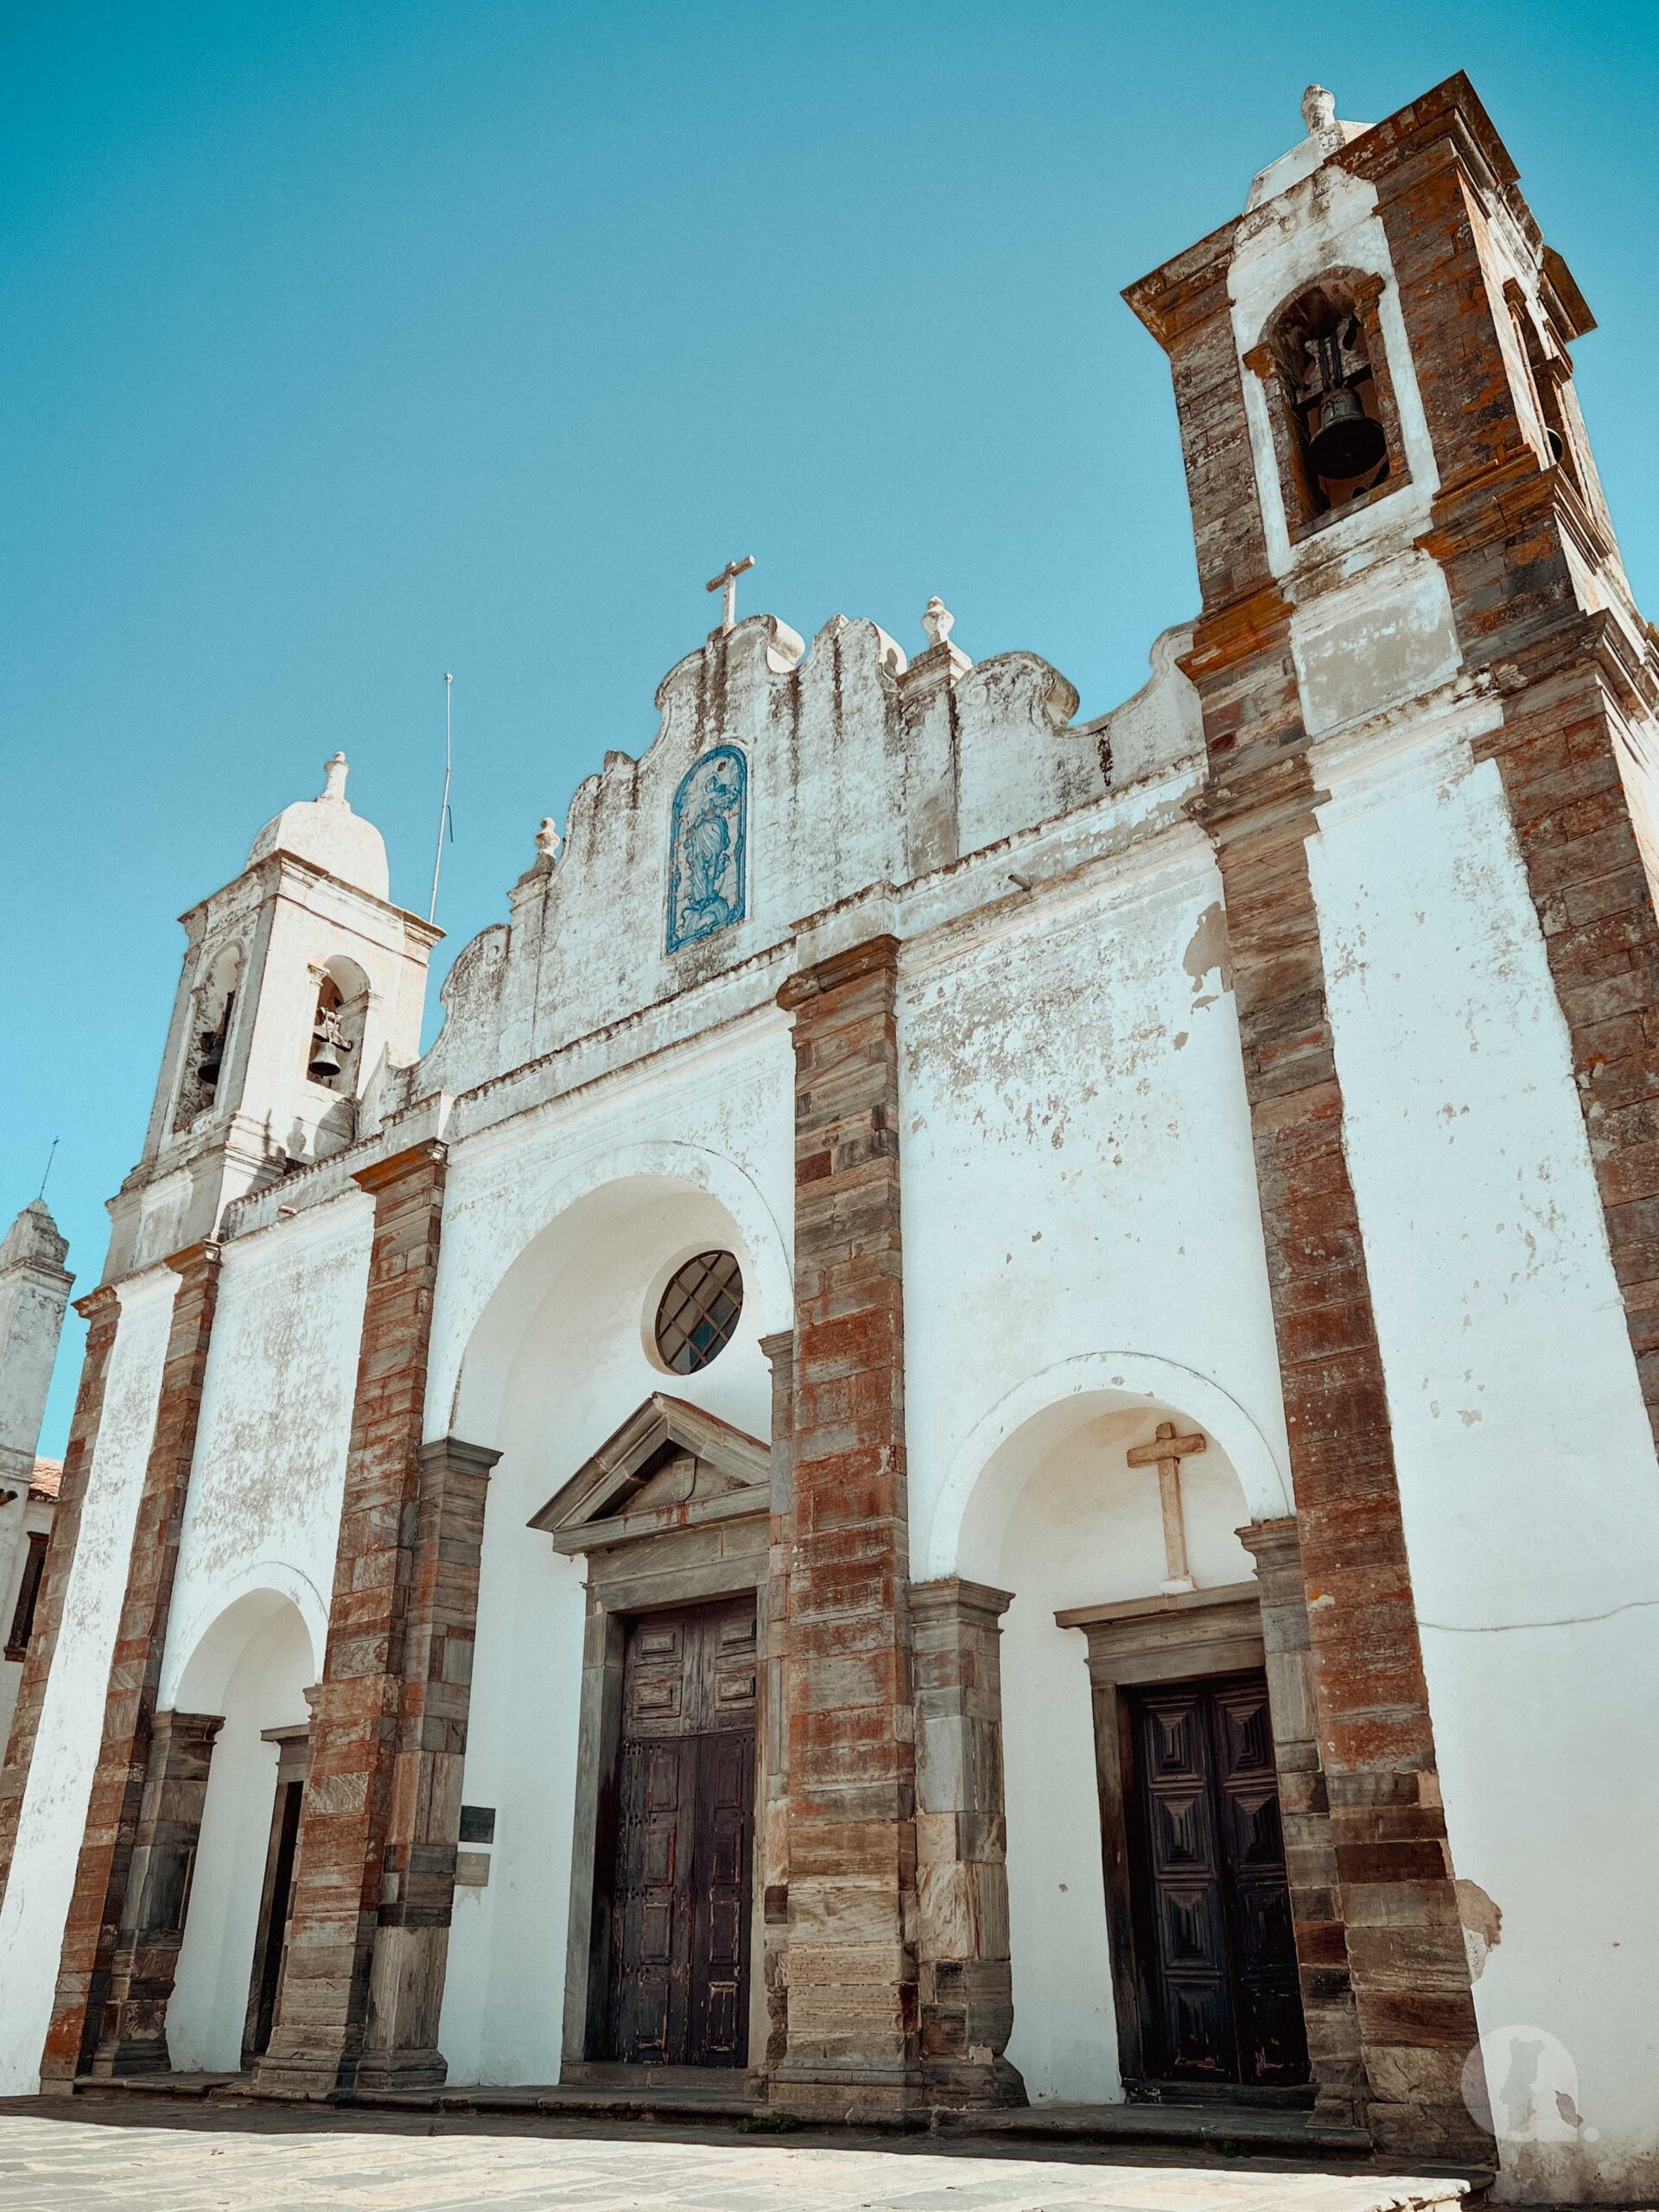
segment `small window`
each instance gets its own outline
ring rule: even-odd
[[[27,1537],[27,1549],[16,1604],[4,1655],[7,1659],[15,1661],[23,1659],[33,1631],[37,1604],[45,1567],[48,1539],[44,1532],[29,1531]]]
[[[672,1372],[687,1376],[705,1368],[732,1338],[742,1310],[743,1287],[739,1262],[730,1252],[713,1250],[701,1254],[677,1270],[661,1297],[655,1324],[655,1341],[662,1362]]]

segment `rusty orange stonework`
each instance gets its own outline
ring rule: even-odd
[[[88,1322],[88,1333],[41,1587],[0,1779],[0,1899],[3,1899],[16,1840],[29,1772],[48,1675],[61,1626],[65,1599],[74,1556],[88,1475],[100,1423],[107,1372],[121,1313],[117,1291],[106,1284],[75,1302],[76,1311]]]
[[[444,2078],[434,2037],[418,2050],[371,2050],[371,1992],[379,1934],[404,1920],[404,1885],[421,1809],[403,1758],[411,1714],[405,1689],[406,1646],[417,1572],[422,1423],[445,1173],[443,1146],[427,1141],[361,1171],[357,1179],[375,1201],[372,1243],[323,1677],[312,1724],[310,1763],[296,1860],[288,1955],[270,2046],[256,2067],[255,2083],[264,2093],[321,2096],[367,2075],[411,2086]],[[421,2018],[435,2022],[436,1994]],[[396,2031],[396,2016],[377,2024]]]
[[[218,1288],[220,1248],[212,1243],[189,1247],[167,1262],[180,1278],[172,1308],[156,1423],[137,1510],[128,1580],[111,1663],[101,1742],[60,1958],[57,1991],[41,2063],[42,2088],[66,2088],[99,2056],[103,2072],[122,2072],[132,2044],[149,2067],[167,2064],[160,2026],[171,1985],[153,1991],[135,1967],[137,1935],[125,1910],[156,1722],[157,1694]]]
[[[787,2048],[771,2083],[772,2101],[799,2113],[899,2111],[921,2100],[917,1978],[914,1749],[904,1603],[907,1550],[893,940],[884,937],[792,978],[781,997],[796,1019],[796,1319],[793,1355],[793,1513],[785,1678],[789,1735]]]

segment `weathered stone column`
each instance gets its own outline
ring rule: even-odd
[[[1343,2126],[1363,2124],[1366,2085],[1346,1943],[1327,1793],[1319,1748],[1319,1727],[1301,1554],[1294,1517],[1245,1525],[1236,1534],[1256,1560],[1266,1673],[1300,1987],[1319,2120]]]
[[[1462,2101],[1462,2065],[1479,2039],[1458,1911],[1402,1516],[1389,1406],[1357,1211],[1344,1149],[1344,1103],[1335,1065],[1319,927],[1304,842],[1315,826],[1306,755],[1275,748],[1299,724],[1279,602],[1272,596],[1254,635],[1239,612],[1199,637],[1190,662],[1199,680],[1213,756],[1220,732],[1243,727],[1251,734],[1201,806],[1221,867],[1306,1589],[1320,1598],[1307,1619],[1338,1888],[1368,2088],[1366,2120],[1381,2148],[1483,2159],[1491,2147]]]
[[[954,1577],[909,1588],[916,1721],[919,2001],[921,2050],[931,2099],[957,2104],[1024,2103],[1026,2089],[1019,2073],[1002,2056],[1013,2028],[999,1649],[1001,1618],[1013,1594]]]
[[[155,1427],[137,1512],[125,1594],[110,1668],[102,1738],[60,1961],[58,1984],[41,2063],[42,2089],[67,2088],[101,2042],[113,2053],[128,2047],[124,2006],[116,1999],[112,1979],[149,1762],[161,1669],[218,1287],[220,1248],[210,1243],[191,1246],[167,1261],[181,1279],[173,1305]]]
[[[87,1339],[44,1570],[0,1779],[0,1899],[3,1898],[11,1866],[48,1672],[55,1649],[77,1540],[86,1481],[101,1416],[107,1370],[119,1323],[119,1302],[114,1287],[105,1285],[74,1303],[88,1324]]]
[[[324,1671],[316,1703],[296,1864],[289,1952],[270,2045],[256,2067],[255,2085],[266,2094],[321,2096],[355,2082],[369,2037],[371,1976],[383,1907],[398,1926],[416,1840],[427,1836],[421,1793],[424,1727],[404,1694],[422,1522],[421,1433],[444,1181],[444,1147],[428,1141],[359,1172],[355,1179],[374,1199],[374,1224]],[[381,2037],[372,2065],[378,2080],[441,2082],[443,2066],[435,2050],[404,2057]],[[415,1891],[421,1911],[432,1909],[431,1860],[423,1853]],[[392,2033],[425,2017],[418,1998],[407,2016],[394,2001]],[[448,1719],[434,1715],[441,1751],[451,1751]],[[424,1529],[433,1525],[429,1490]]]
[[[790,1565],[795,1535],[793,1480],[793,1334],[786,1331],[760,1339],[760,1348],[770,1363],[772,1379],[771,1491],[766,1624],[760,1719],[765,1733],[765,1794],[758,1839],[761,1913],[760,1954],[766,2002],[766,2035],[763,2050],[751,2053],[750,2072],[758,2092],[787,2050],[788,1850],[789,1735],[787,1694]]]
[[[436,2046],[454,1892],[488,1476],[500,1453],[448,1437],[422,1447],[413,1575],[404,1649],[402,1709],[382,1866],[381,1897],[371,1972],[368,2021],[356,2079],[359,2087],[399,2087],[442,2079],[446,2069]]]
[[[223,1724],[223,1715],[156,1713],[121,1920],[113,1952],[101,2033],[86,2070],[96,2075],[109,2076],[171,2070],[165,2025],[182,1940],[214,1743]]]
[[[796,1014],[796,1186],[793,1538],[789,1566],[786,1680],[789,1727],[787,2048],[768,2088],[772,2103],[805,2116],[894,2115],[922,2102],[915,1950],[914,1754],[904,1593],[907,1561],[894,940],[882,937],[823,962],[786,983],[779,1002]]]

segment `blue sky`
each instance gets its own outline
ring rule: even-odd
[[[424,911],[442,769],[442,671],[453,670],[459,764],[438,962],[498,917],[535,829],[611,747],[645,748],[657,680],[709,626],[703,582],[734,553],[758,557],[745,597],[809,635],[835,612],[873,616],[914,652],[926,597],[944,595],[970,655],[1033,647],[1065,670],[1094,713],[1138,686],[1151,638],[1197,599],[1181,473],[1163,357],[1117,298],[1120,288],[1237,211],[1253,172],[1297,139],[1303,85],[1328,82],[1345,118],[1376,120],[1459,67],[1468,69],[1522,169],[1524,190],[1605,327],[1580,346],[1580,384],[1638,598],[1659,609],[1652,389],[1659,322],[1653,271],[1659,13],[1638,7],[1138,5],[564,5],[501,0],[30,6],[14,0],[0,27],[8,125],[1,141],[0,828],[1,1217],[33,1198],[52,1137],[62,1139],[48,1189],[84,1292],[104,1258],[104,1201],[137,1158],[182,944],[176,914],[238,872],[255,830],[346,747],[354,801],[387,835],[396,898]],[[81,1331],[72,1317],[43,1444],[61,1448]]]

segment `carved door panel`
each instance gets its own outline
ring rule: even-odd
[[[1154,2082],[1267,2086],[1304,2082],[1307,2069],[1264,1677],[1255,1675],[1139,1691],[1130,1695],[1131,1797],[1129,1829],[1147,2077]]]
[[[621,1755],[618,1871],[614,1908],[617,1948],[613,2033],[616,2056],[635,2063],[680,2063],[685,2061],[690,1989],[690,1923],[686,1908],[696,1808],[696,1739],[665,1738],[625,1744]]]
[[[753,1802],[753,1737],[732,1729],[696,1738],[699,1759],[693,1911],[691,2063],[741,2065],[747,2056],[751,1860],[750,1843]]]
[[[756,1669],[754,1600],[750,1599],[639,1618],[630,1629],[624,1663],[624,1732],[618,1770],[618,1824],[612,1894],[612,1967],[607,2038],[609,2055],[628,2063],[738,2065],[747,2060]]]

